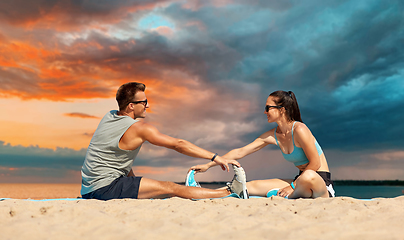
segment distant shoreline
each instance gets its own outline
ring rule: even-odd
[[[356,186],[360,185],[361,186],[404,186],[404,181],[402,180],[333,180],[333,181],[335,185],[344,186],[354,185]]]
[[[333,180],[335,186],[385,186],[404,186],[404,180]],[[214,181],[210,182],[198,182],[203,185],[205,184],[210,185],[221,185],[225,186],[227,182],[219,181]],[[176,182],[179,184],[183,185],[186,183],[182,182]]]
[[[404,186],[404,180],[333,180],[335,186],[349,186],[351,185],[354,186]],[[48,183],[44,182],[32,183],[17,183],[10,182],[8,183],[0,183],[0,185],[16,184],[21,185],[27,184],[30,185],[44,185],[48,184],[53,185],[81,185],[81,183]],[[203,184],[210,185],[219,185],[226,186],[227,181],[215,181],[207,182],[201,181],[200,184],[205,185]],[[185,185],[185,182],[175,182],[175,183],[183,185]]]

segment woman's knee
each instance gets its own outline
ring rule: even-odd
[[[302,184],[307,185],[305,184],[310,184],[310,185],[314,184],[316,180],[319,176],[316,171],[311,170],[307,170],[299,176],[296,182],[296,185]]]

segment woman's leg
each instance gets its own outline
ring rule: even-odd
[[[301,198],[314,198],[321,197],[328,198],[329,196],[328,191],[326,187],[326,185],[324,181],[318,173],[312,170],[306,170],[296,179],[295,183],[296,186],[294,192],[290,194],[288,198],[292,199]]]
[[[289,185],[290,183],[286,181],[279,179],[268,179],[266,180],[256,180],[248,182],[247,183],[247,189],[251,197],[252,196],[261,196],[266,197],[266,195],[271,189],[278,188],[283,188]]]

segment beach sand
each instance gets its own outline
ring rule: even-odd
[[[309,199],[287,200],[279,197],[265,198],[257,198],[246,200],[231,198],[195,201],[177,198],[173,198],[162,200],[136,200],[130,199],[103,201],[94,200],[52,201],[31,201],[16,199],[0,201],[0,239],[118,239],[277,239],[404,239],[404,196],[395,198],[389,199],[375,199],[371,201],[366,201],[345,197],[339,197],[332,199]],[[63,194],[59,197],[77,197],[75,188],[71,186],[71,195],[67,196]]]
[[[6,198],[29,199],[42,199],[65,198],[76,198],[81,197],[80,191],[81,187],[81,184],[34,184],[16,183],[10,184],[0,184],[0,198]]]

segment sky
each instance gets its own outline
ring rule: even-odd
[[[266,99],[271,92],[278,90],[293,91],[297,98],[303,120],[323,148],[334,180],[360,179],[367,180],[404,180],[404,110],[404,2],[400,0],[330,0],[286,1],[264,0],[141,0],[120,0],[110,1],[88,0],[0,0],[0,135],[0,183],[81,183],[80,172],[88,144],[101,118],[109,111],[117,108],[115,93],[119,86],[130,81],[146,83],[146,94],[150,104],[145,121],[157,127],[162,133],[189,141],[201,147],[221,155],[247,144],[276,125],[267,123],[264,108]],[[133,169],[136,175],[161,180],[184,181],[188,167],[208,161],[182,155],[174,151],[154,146],[146,142],[135,161]],[[240,160],[249,180],[275,178],[293,178],[298,172],[293,164],[286,162],[277,146],[269,146]],[[233,175],[215,168],[196,176],[197,181],[230,181]]]

